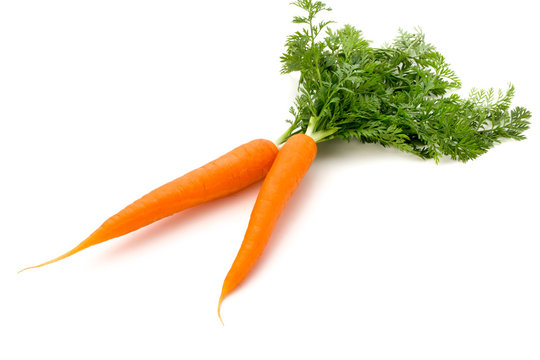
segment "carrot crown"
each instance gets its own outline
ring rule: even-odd
[[[432,158],[437,161],[443,156],[462,161],[473,159],[484,153],[503,138],[521,140],[525,138],[522,134],[529,126],[530,111],[522,107],[509,108],[515,93],[514,86],[510,84],[507,90],[472,90],[469,96],[465,98],[451,92],[461,88],[460,80],[440,53],[431,44],[426,43],[424,35],[420,30],[411,33],[401,30],[391,44],[378,48],[370,46],[370,42],[364,39],[361,31],[349,25],[335,31],[327,27],[332,21],[313,22],[318,13],[331,10],[322,1],[298,0],[292,4],[306,11],[304,16],[295,16],[292,22],[305,25],[303,29],[289,36],[286,42],[286,51],[281,57],[282,73],[300,72],[298,92],[294,106],[289,110],[294,119],[288,120],[290,127],[277,141],[278,145],[297,133],[305,133],[311,136],[318,142],[336,138],[348,140],[355,139],[368,143],[379,143],[384,146],[391,146],[424,158]],[[322,40],[318,38],[324,29],[326,34]]]

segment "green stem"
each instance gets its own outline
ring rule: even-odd
[[[296,124],[292,124],[275,142],[276,145],[278,146],[284,143],[291,135],[293,131],[297,126]]]
[[[311,116],[305,134],[312,137],[313,133],[315,133],[315,129],[317,121],[317,117],[313,116]]]
[[[317,117],[313,116],[309,120],[308,126],[306,130],[305,135],[312,137],[316,143],[328,140],[330,136],[337,132],[340,129],[336,127],[322,130],[315,130],[317,123]],[[274,142],[278,147],[282,144],[286,142],[293,134],[294,130],[298,128],[298,124],[294,123]]]
[[[326,138],[338,131],[340,129],[335,127],[321,130],[315,130],[317,125],[318,118],[314,116],[312,116],[308,124],[305,135],[309,136],[313,138],[315,142],[322,142],[320,141],[329,140]]]
[[[329,136],[330,136],[335,133],[340,129],[338,128],[331,128],[329,129],[323,130],[315,132],[310,135],[314,140],[316,143],[324,141],[329,140]]]
[[[313,25],[313,21],[314,13],[310,12],[309,17],[309,23],[311,39],[311,49],[313,50],[315,46],[315,40],[318,34],[315,34]],[[319,64],[319,60],[318,58],[319,54],[317,51],[314,57],[315,67],[317,76],[319,83],[319,88],[322,87],[322,77],[320,71]]]

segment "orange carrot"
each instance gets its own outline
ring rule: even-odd
[[[220,310],[223,299],[242,282],[261,254],[270,237],[275,224],[289,199],[310,167],[316,155],[317,149],[315,141],[309,136],[302,134],[298,134],[289,138],[279,152],[263,183],[253,208],[246,233],[236,258],[224,281],[218,307],[218,314],[221,320]]]
[[[46,265],[61,260],[89,247],[126,234],[181,211],[192,207],[236,192],[263,178],[269,170],[278,151],[276,145],[268,140],[258,139],[240,146],[211,162],[150,192],[108,219],[87,238],[72,250],[54,259],[39,265],[26,268],[21,271]]]

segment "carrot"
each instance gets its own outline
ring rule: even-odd
[[[461,97],[453,92],[461,87],[461,81],[433,45],[426,43],[423,32],[409,33],[402,30],[392,44],[379,48],[372,47],[359,29],[349,25],[334,31],[327,27],[332,21],[313,22],[317,14],[331,9],[318,0],[297,0],[291,3],[305,11],[305,16],[294,16],[293,22],[304,27],[287,38],[285,52],[281,55],[282,74],[299,72],[298,93],[290,110],[293,120],[287,120],[290,125],[274,144],[266,140],[257,140],[242,146],[206,165],[149,193],[109,219],[77,247],[55,259],[34,267],[42,266],[63,259],[91,246],[128,233],[187,208],[233,193],[266,176],[253,209],[241,247],[223,283],[218,305],[219,319],[222,302],[246,277],[260,256],[287,202],[312,164],[317,152],[317,143],[337,139],[390,146],[426,159],[433,159],[437,162],[444,157],[465,162],[477,158],[505,138],[524,140],[523,132],[529,128],[531,112],[523,107],[509,108],[516,91],[511,84],[507,91],[483,90],[473,90],[470,97]],[[278,153],[276,146],[282,145]]]
[[[296,134],[288,139],[279,152],[263,183],[252,211],[247,230],[239,251],[224,281],[218,307],[218,314],[221,321],[220,307],[223,299],[241,283],[253,266],[261,254],[270,237],[274,227],[287,202],[310,167],[316,155],[317,149],[315,142],[310,136],[303,134]]]
[[[36,266],[27,267],[19,272],[32,268],[40,267],[61,260],[89,247],[126,234],[181,211],[206,202],[232,194],[263,178],[269,170],[278,151],[276,145],[268,140],[258,139],[237,147],[219,158],[164,185],[148,193],[108,219],[87,238],[73,249],[54,259]]]

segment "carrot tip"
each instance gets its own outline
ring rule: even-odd
[[[41,264],[28,267],[22,269],[17,272],[19,274],[24,271],[31,269],[33,269],[41,267],[57,261],[61,259],[59,258],[52,260]]]
[[[39,267],[42,265],[38,265],[36,266],[32,266],[24,268],[18,271],[17,274],[19,274],[24,271],[35,268]]]
[[[220,310],[221,312],[221,305],[224,298],[224,295],[226,295],[222,293],[219,300],[218,307],[218,315],[219,319],[223,326],[224,326],[224,323],[222,318],[221,315]]]

